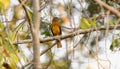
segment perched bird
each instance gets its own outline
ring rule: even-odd
[[[54,17],[52,21],[52,24],[50,26],[53,36],[61,35],[62,33],[61,32],[60,19],[58,17]],[[61,48],[62,47],[61,40],[59,38],[57,41],[56,39],[57,47],[57,48]]]

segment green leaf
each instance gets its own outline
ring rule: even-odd
[[[96,22],[89,19],[90,20],[88,20],[91,26],[91,27],[95,27],[96,26]]]
[[[49,30],[45,30],[42,32],[40,33],[46,37],[51,36],[50,31]]]
[[[6,38],[6,32],[4,28],[4,26],[0,21],[0,37],[4,38],[5,36]]]
[[[84,29],[88,29],[96,26],[96,19],[94,17],[94,20],[86,19],[87,18],[82,18],[80,21],[80,28],[84,30]]]
[[[117,19],[116,19],[110,19],[108,23],[110,24],[108,25],[114,25],[119,22],[118,21]]]
[[[3,3],[0,2],[0,13],[3,14],[4,12],[3,7]]]
[[[16,37],[16,32],[9,32],[8,35],[9,38],[12,43],[15,41]]]
[[[24,38],[27,39],[31,39],[31,37],[32,36],[28,35]]]
[[[82,18],[80,21],[80,28],[84,30],[85,29],[87,29],[91,27],[90,23],[89,22],[86,18]]]
[[[2,38],[0,36],[0,46],[2,46]]]
[[[118,48],[120,44],[120,40],[119,39],[114,39],[112,42],[111,46],[110,44],[110,50],[112,50],[112,51],[116,49],[114,48]]]
[[[1,51],[0,54],[0,63],[2,61],[3,57]]]
[[[5,44],[6,50],[10,52],[11,53],[13,53],[14,52],[12,47],[8,38],[5,39]]]
[[[0,22],[0,29],[3,29],[4,27],[5,26],[1,23],[3,22]]]

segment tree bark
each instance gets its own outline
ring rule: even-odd
[[[39,0],[32,0],[33,4],[33,26],[32,33],[33,41],[32,39],[33,47],[33,69],[40,69],[41,68],[40,61],[40,43],[38,42],[40,42],[39,38],[39,34],[40,30],[39,31],[40,25],[40,12],[39,11],[40,7]]]

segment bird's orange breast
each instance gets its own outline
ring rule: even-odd
[[[53,35],[60,35],[61,33],[61,31],[59,23],[52,23],[51,26],[51,28]]]

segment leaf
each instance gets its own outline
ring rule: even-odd
[[[0,29],[3,29],[4,27],[5,26],[1,23],[3,22],[0,22]]]
[[[4,37],[3,38],[6,36],[6,32],[4,28],[4,24],[3,26],[2,22],[0,22],[0,37]]]
[[[10,56],[11,61],[15,62],[16,63],[20,62],[19,61],[19,59],[15,54],[11,53]]]
[[[5,11],[9,8],[10,4],[10,0],[0,0],[0,12],[4,14]]]
[[[16,32],[9,32],[8,35],[9,38],[11,43],[13,43],[15,41],[16,37]]]
[[[111,46],[110,44],[110,50],[112,50],[112,51],[116,49],[114,48],[118,48],[120,44],[120,40],[119,39],[114,39],[112,42]]]
[[[90,17],[91,17],[96,14],[100,13],[101,9],[99,5],[97,3],[93,3],[93,1],[89,1],[89,5],[87,9],[88,13],[89,11]]]
[[[28,35],[24,38],[27,39],[31,39],[31,37],[32,36]]]
[[[15,64],[12,62],[9,63],[11,68],[13,69],[17,69]]]
[[[2,38],[0,36],[0,46],[2,46]]]
[[[46,37],[51,36],[50,31],[49,30],[45,30],[42,32],[40,33]]]
[[[108,23],[110,24],[108,25],[114,25],[119,22],[118,21],[117,19],[116,19],[110,19]]]
[[[88,22],[90,23],[91,27],[95,27],[96,26],[96,22],[89,19]]]
[[[4,13],[3,8],[3,3],[0,2],[0,13],[4,14],[2,13]]]
[[[85,29],[87,29],[91,27],[90,23],[89,22],[86,18],[82,18],[80,21],[80,28],[84,30]]]
[[[6,50],[10,52],[11,53],[13,53],[14,52],[12,47],[8,38],[5,38],[5,46]]]
[[[96,19],[94,17],[94,20],[83,18],[80,20],[80,28],[84,30],[84,29],[88,29],[96,26]]]
[[[2,61],[3,57],[1,51],[0,54],[0,63]]]
[[[49,25],[51,24],[47,23],[42,23],[41,26],[40,31],[41,29],[41,34],[45,36],[46,37],[51,36],[50,28]]]

